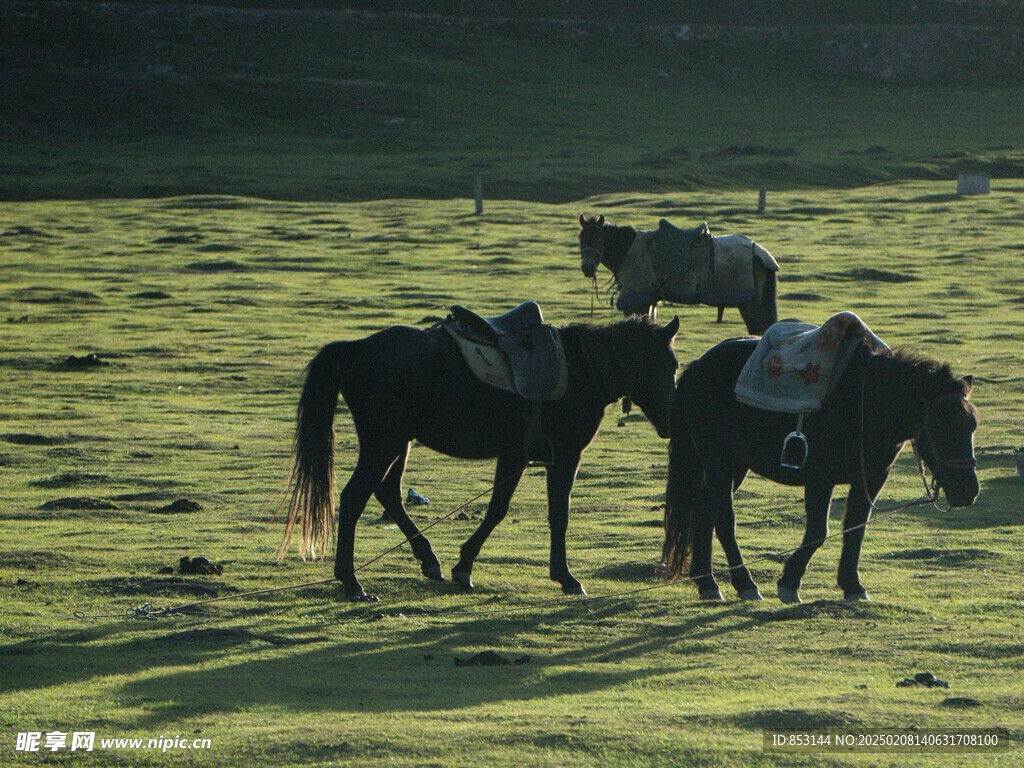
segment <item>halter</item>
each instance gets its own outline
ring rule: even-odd
[[[581,256],[585,256],[589,252],[595,253],[599,264],[604,256],[604,250],[593,246],[581,246]],[[588,224],[581,229],[581,234],[589,229],[597,229],[603,233],[603,226],[595,224]]]
[[[957,469],[975,468],[977,464],[976,458],[973,454],[968,458],[951,458],[945,459],[940,456],[934,436],[929,424],[932,407],[941,401],[955,398],[967,403],[967,398],[954,392],[937,398],[926,405],[925,416],[923,426],[916,434],[912,442],[916,445],[922,435],[927,436],[930,448],[935,459],[937,469],[946,469],[950,468]]]
[[[918,470],[924,487],[925,495],[912,501],[890,507],[878,507],[872,500],[867,484],[864,440],[865,436],[865,400],[867,372],[866,366],[862,378],[860,412],[861,431],[860,439],[861,478],[863,491],[871,508],[877,512],[888,513],[926,504],[934,505],[939,498],[941,483],[940,477],[934,474],[930,483],[926,478],[923,460],[917,448],[917,441],[922,434],[927,435],[937,468],[942,469],[950,467],[959,468],[973,468],[978,463],[973,455],[967,459],[960,458],[944,459],[940,456],[929,424],[932,407],[940,401],[951,398],[956,398],[967,402],[967,397],[953,393],[940,396],[926,405],[924,423],[911,440],[912,449],[918,464]]]

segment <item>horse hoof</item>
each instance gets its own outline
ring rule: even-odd
[[[757,588],[748,589],[739,594],[740,599],[746,601],[763,601],[763,597]]]
[[[870,601],[870,598],[867,594],[865,590],[860,592],[854,593],[845,596],[845,601],[851,602]]]
[[[571,582],[569,583],[563,583],[562,588],[564,594],[586,597],[587,593],[580,582]]]
[[[378,602],[378,598],[370,595],[361,590],[357,593],[347,593],[347,599],[354,602]]]
[[[778,588],[778,596],[781,602],[788,604],[797,604],[801,602],[798,592],[798,590],[793,589],[779,585]]]
[[[428,579],[440,582],[446,581],[439,565],[434,565],[432,566],[422,566],[421,569],[423,575]]]
[[[460,572],[453,570],[452,573],[452,581],[464,588],[471,591],[475,588],[469,573]]]
[[[704,590],[699,593],[699,597],[701,601],[710,602],[726,602],[719,588],[715,587]]]

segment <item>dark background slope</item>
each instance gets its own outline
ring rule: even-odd
[[[1021,176],[1024,160],[1020,105],[1024,102],[1021,3],[768,1],[694,2],[475,2],[227,3],[215,6],[173,3],[13,2],[0,5],[0,199],[224,193],[298,199],[465,196],[479,176],[488,196],[557,201],[611,191],[730,187],[850,186],[900,178],[950,178],[964,165],[983,165],[996,176]]]

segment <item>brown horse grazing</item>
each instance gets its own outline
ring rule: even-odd
[[[765,265],[774,263],[771,255],[759,245],[742,235],[725,235],[713,237],[715,253],[724,254],[731,253],[742,254],[742,259],[750,261],[753,290],[753,298],[735,302],[714,302],[719,308],[718,320],[722,319],[722,306],[737,306],[750,334],[759,335],[778,320],[777,301],[777,280],[775,270]],[[604,216],[587,218],[581,214],[579,239],[582,271],[587,278],[594,278],[599,264],[603,264],[617,278],[625,264],[639,232],[632,226],[616,226],[606,222]],[[664,294],[663,285],[654,285],[639,304],[636,299],[620,295],[617,306],[626,316],[638,314],[656,317],[657,304],[662,300],[674,300]],[[682,303],[703,303],[703,300],[687,299]]]
[[[742,599],[762,599],[736,544],[733,496],[750,470],[775,482],[803,487],[807,524],[802,544],[787,560],[777,584],[779,598],[786,603],[800,602],[798,591],[810,558],[827,536],[829,505],[836,485],[849,485],[837,582],[847,600],[868,599],[857,570],[868,515],[905,441],[910,440],[918,456],[933,474],[932,495],[936,499],[941,486],[951,507],[971,506],[980,492],[972,441],[978,413],[969,400],[973,378],[953,376],[949,366],[902,350],[875,354],[860,346],[821,409],[807,415],[803,428],[810,451],[800,469],[780,463],[780,447],[793,427],[794,415],[757,409],[736,400],[734,393],[737,378],[758,342],[755,338],[723,341],[687,367],[679,379],[673,406],[665,518],[664,560],[672,576],[679,577],[687,566],[703,600],[723,599],[712,573],[712,532],[716,532],[729,564],[732,584]]]
[[[527,402],[517,395],[485,385],[474,377],[451,336],[441,326],[426,330],[396,325],[360,340],[334,342],[322,348],[309,365],[298,409],[290,504],[281,558],[297,524],[301,529],[301,555],[324,556],[333,527],[335,458],[333,420],[340,393],[349,408],[359,441],[359,454],[353,474],[341,492],[335,573],[349,599],[370,600],[357,579],[353,568],[355,526],[371,495],[375,495],[408,540],[425,576],[443,582],[441,566],[429,543],[405,511],[401,486],[411,441],[416,440],[441,453],[464,459],[497,458],[494,489],[483,522],[464,544],[451,576],[455,582],[472,589],[471,570],[483,543],[506,514],[512,496],[527,464]],[[624,396],[632,397],[662,437],[667,437],[677,361],[671,345],[680,325],[677,317],[664,328],[648,318],[631,318],[608,326],[570,325],[558,329],[568,366],[568,385],[564,397],[541,404],[541,430],[550,442],[547,484],[550,533],[550,576],[566,594],[586,594],[568,568],[565,543],[571,492],[583,452],[597,434],[606,406]]]

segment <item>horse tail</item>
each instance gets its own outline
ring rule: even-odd
[[[333,423],[342,383],[342,366],[347,356],[350,342],[334,342],[322,348],[308,365],[304,385],[297,409],[297,422],[293,450],[290,484],[290,498],[284,536],[278,555],[278,562],[282,562],[296,527],[300,530],[299,552],[304,560],[309,556],[323,558],[326,554],[327,545],[334,532],[335,452]]]
[[[695,443],[688,429],[673,427],[669,448],[669,460],[664,522],[665,536],[663,547],[662,560],[670,579],[679,579],[689,563],[692,550],[695,523],[694,515],[698,501],[703,497],[703,487],[706,481],[703,465]]]
[[[778,322],[777,289],[777,273],[776,271],[765,268],[765,275],[761,298],[760,300],[762,317],[764,322],[765,330],[771,326]]]
[[[755,284],[761,283],[759,293],[755,300],[758,306],[757,311],[763,326],[761,334],[778,321],[777,294],[777,264],[774,270],[769,266],[775,262],[769,252],[756,242],[752,244]],[[758,271],[764,277],[758,282]]]

